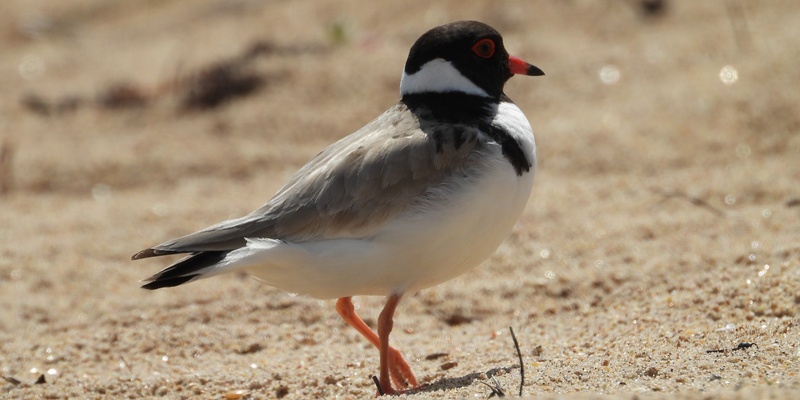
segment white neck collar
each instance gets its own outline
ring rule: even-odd
[[[468,94],[489,97],[487,93],[463,75],[450,62],[440,58],[437,58],[426,63],[416,72],[409,75],[403,72],[400,85],[400,92],[401,96],[412,94],[438,92],[460,92]]]

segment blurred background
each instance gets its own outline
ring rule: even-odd
[[[746,1],[742,0],[688,1],[653,0],[583,1],[409,1],[397,2],[209,0],[86,0],[52,1],[4,0],[0,6],[0,333],[2,374],[27,378],[45,370],[78,395],[88,386],[110,389],[114,384],[69,370],[83,356],[101,376],[105,365],[140,377],[117,364],[117,356],[76,350],[78,341],[91,348],[105,346],[113,335],[138,350],[126,358],[169,353],[170,329],[199,329],[193,340],[230,328],[239,333],[271,329],[271,321],[241,320],[248,309],[288,302],[309,318],[296,327],[313,336],[339,324],[333,312],[235,276],[195,284],[196,289],[143,293],[136,282],[164,266],[156,262],[129,263],[129,256],[140,249],[253,210],[267,200],[289,176],[326,145],[358,129],[398,100],[399,79],[408,50],[417,37],[433,26],[461,19],[480,19],[502,32],[509,52],[544,69],[544,78],[512,78],[505,91],[527,115],[537,136],[539,163],[532,201],[513,235],[487,264],[459,280],[408,299],[400,313],[420,332],[454,326],[477,337],[515,321],[526,343],[547,343],[549,354],[565,355],[561,368],[593,369],[599,361],[574,356],[582,345],[635,368],[633,375],[607,370],[614,382],[604,383],[594,378],[558,381],[536,376],[531,391],[622,391],[619,382],[641,377],[664,390],[734,387],[732,381],[696,382],[689,378],[651,374],[647,361],[626,359],[634,349],[679,342],[698,351],[761,339],[762,362],[747,363],[746,385],[797,384],[797,366],[770,370],[771,357],[796,360],[798,335],[793,323],[800,300],[800,68],[800,3],[792,0]],[[184,307],[199,315],[198,302],[216,310],[216,319],[182,325],[169,310]],[[480,363],[461,359],[459,368],[443,373],[434,365],[420,367],[431,380],[486,370]],[[263,384],[302,397],[298,376]],[[437,351],[450,346],[406,332],[406,340]],[[51,342],[61,343],[64,356],[47,364]],[[686,372],[715,368],[688,358]],[[118,393],[150,393],[138,384],[125,386]],[[269,317],[295,327],[297,314]],[[370,381],[343,384],[371,394]],[[225,357],[226,344],[204,350]],[[210,379],[224,389],[233,386],[223,378]],[[365,300],[364,306],[374,311],[381,300]],[[619,351],[604,353],[612,342]]]
[[[527,82],[514,81],[506,90],[527,112],[541,135],[542,166],[551,171],[574,167],[593,174],[598,168],[639,169],[664,179],[663,169],[675,170],[697,161],[740,162],[763,153],[797,151],[796,91],[797,73],[790,65],[798,54],[798,7],[791,1],[772,1],[755,4],[734,0],[691,3],[662,0],[634,0],[597,4],[593,2],[409,2],[366,6],[357,2],[183,1],[108,1],[76,0],[61,2],[5,1],[2,7],[2,127],[6,165],[2,183],[5,191],[87,191],[99,184],[117,188],[174,181],[195,176],[248,174],[259,166],[292,164],[285,168],[292,170],[325,144],[354,130],[397,99],[398,79],[410,44],[429,27],[459,19],[480,19],[502,31],[511,52],[545,69],[548,78]]]

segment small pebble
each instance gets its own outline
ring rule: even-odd
[[[236,400],[241,399],[248,395],[248,391],[241,389],[237,390],[228,391],[225,395],[225,399],[228,400]]]

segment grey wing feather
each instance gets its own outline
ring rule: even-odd
[[[393,218],[414,204],[426,190],[444,183],[456,170],[465,168],[471,153],[481,144],[478,129],[467,126],[456,126],[457,135],[449,135],[441,131],[443,126],[426,125],[424,121],[418,121],[402,103],[398,103],[368,125],[328,147],[297,172],[271,200],[259,209],[242,218],[226,221],[197,232],[142,251],[133,258],[138,258],[175,253],[230,250],[245,245],[245,238],[269,238],[289,240],[306,240],[318,238],[351,237],[365,237],[377,231]],[[414,118],[400,118],[403,113]],[[441,137],[432,138],[434,132]]]

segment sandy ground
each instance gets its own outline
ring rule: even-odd
[[[800,397],[800,111],[799,70],[800,5],[795,1],[668,1],[662,12],[646,14],[637,2],[413,1],[367,6],[355,1],[131,1],[81,0],[52,2],[4,1],[0,8],[0,370],[1,398],[370,398],[375,392],[369,376],[377,373],[378,354],[336,316],[333,302],[292,296],[241,275],[224,276],[169,290],[141,291],[138,281],[163,267],[169,260],[129,261],[134,251],[258,208],[298,168],[325,145],[358,128],[396,101],[400,71],[411,42],[432,26],[459,19],[481,19],[502,31],[510,52],[543,68],[546,78],[513,78],[506,91],[529,116],[537,136],[540,163],[533,198],[512,235],[484,265],[453,281],[405,298],[399,307],[393,339],[427,387],[409,398],[487,398],[492,375],[507,394],[517,394],[521,371],[507,327],[515,328],[524,362],[526,396],[549,399],[787,399]],[[239,96],[213,106],[201,95],[213,64],[242,86]],[[373,326],[383,299],[356,298],[360,313]]]

